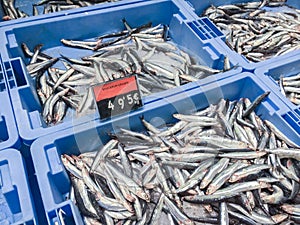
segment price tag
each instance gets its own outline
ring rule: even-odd
[[[142,102],[137,80],[136,76],[134,75],[128,77],[122,78],[93,86],[93,91],[94,95],[97,105],[101,120],[102,119],[107,118],[127,112],[133,110],[137,109],[143,105]]]

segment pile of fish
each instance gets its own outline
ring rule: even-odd
[[[80,114],[85,113],[95,108],[92,91],[89,89],[90,85],[109,81],[134,74],[137,74],[140,91],[143,96],[175,87],[193,81],[204,78],[210,75],[231,69],[227,56],[224,61],[224,70],[217,70],[204,65],[200,65],[197,61],[198,59],[187,52],[177,47],[168,37],[168,27],[161,24],[153,27],[150,22],[139,27],[131,28],[125,19],[122,19],[126,29],[119,32],[102,35],[94,40],[84,41],[70,40],[62,39],[61,42],[68,47],[92,50],[93,54],[80,59],[75,59],[62,55],[58,58],[51,57],[41,51],[42,45],[37,45],[32,53],[23,42],[22,47],[26,56],[31,57],[30,63],[27,66],[27,70],[36,80],[37,92],[43,106],[43,116],[46,124],[57,123],[63,119],[68,106],[74,109]],[[58,61],[64,64],[63,69],[55,66]]]
[[[202,16],[206,16],[216,24],[226,36],[226,42],[232,49],[246,57],[249,61],[256,62],[262,61],[270,58],[274,56],[282,55],[294,50],[299,49],[300,44],[300,27],[299,22],[300,14],[298,9],[295,9],[285,4],[285,0],[276,1],[268,0],[264,0],[260,2],[247,2],[238,4],[215,6],[213,5],[205,10]]]
[[[247,97],[232,101],[222,99],[216,104],[211,104],[206,108],[191,114],[173,114],[177,122],[161,127],[156,127],[141,117],[146,131],[142,132],[137,132],[121,128],[116,134],[111,134],[111,138],[106,144],[96,151],[82,153],[78,156],[65,154],[61,154],[61,159],[71,179],[72,187],[70,198],[78,206],[86,224],[204,224],[265,224],[300,224],[299,190],[300,186],[300,148],[269,121],[263,121],[255,114],[254,109],[268,96],[269,91],[259,96],[251,103]]]
[[[295,74],[297,75],[294,75],[287,77],[280,76],[280,78],[278,82],[279,84],[281,93],[285,96],[293,103],[296,105],[299,105],[300,103],[300,91],[299,87],[300,81],[300,74]]]
[[[43,5],[43,14],[46,14],[54,12],[58,12],[64,10],[68,10],[83,7],[89,6],[100,3],[109,2],[115,2],[120,0],[86,0],[82,1],[78,0],[42,0],[32,5],[33,8],[32,13],[33,16],[39,15],[39,12],[38,7],[42,7]],[[17,7],[15,7],[15,0],[1,0],[0,2],[4,13],[3,20],[9,20],[28,17],[29,15]]]

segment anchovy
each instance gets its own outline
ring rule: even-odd
[[[147,23],[139,26],[111,33],[104,34],[97,38],[86,40],[69,40],[65,38],[61,39],[62,44],[74,48],[82,48],[98,52],[88,56],[82,57],[80,60],[69,57],[66,53],[60,53],[61,57],[57,58],[50,57],[40,50],[41,45],[36,45],[34,53],[30,51],[26,45],[22,44],[24,54],[32,60],[27,67],[30,75],[39,77],[48,68],[47,84],[51,83],[54,90],[61,91],[61,88],[68,88],[73,92],[61,98],[68,107],[64,115],[69,115],[69,106],[75,110],[78,116],[85,115],[89,113],[95,113],[96,109],[93,99],[93,95],[89,87],[97,83],[105,82],[127,76],[133,73],[137,73],[140,89],[143,96],[192,82],[222,71],[208,66],[200,65],[201,60],[191,55],[190,52],[183,50],[173,42],[168,36],[168,27],[163,24],[159,24],[153,27],[151,23]],[[168,136],[176,132],[175,125],[174,130],[160,131],[160,136]],[[75,102],[71,99],[73,94],[80,94],[81,100]],[[65,69],[59,69],[55,67],[57,60],[65,66]],[[76,5],[84,2],[78,1],[69,1],[66,6]],[[203,122],[203,126],[211,126],[216,123],[211,118],[210,122]],[[62,5],[59,7],[51,2],[48,9],[54,11],[53,7],[63,9]],[[45,108],[44,105],[47,101],[41,95],[41,107]],[[83,77],[85,74],[87,78],[78,80],[77,77]],[[129,26],[127,19],[124,27]],[[50,124],[56,121],[46,121]],[[50,3],[46,0],[45,5]],[[37,93],[41,92],[37,89]]]
[[[299,31],[296,29],[289,29],[292,27],[298,26],[299,11],[285,3],[286,1],[273,2],[275,1],[262,0],[264,1],[241,3],[217,6],[213,5],[207,8],[200,16],[206,16],[225,34],[227,45],[240,54],[244,55],[249,61],[258,62],[271,58],[275,56],[284,54],[299,47],[299,39],[293,37],[299,37]],[[278,10],[284,5],[286,10]],[[285,35],[284,31],[289,33],[289,35]],[[287,24],[286,26],[282,24]]]
[[[114,166],[110,163],[106,162],[106,164],[110,170],[118,180],[122,181],[123,184],[127,186],[128,189],[142,199],[146,201],[150,201],[150,198],[148,194],[132,179],[128,177],[120,171],[113,167]]]
[[[262,101],[270,94],[270,91],[268,91],[264,93],[256,98],[245,110],[243,114],[243,117],[247,117]]]
[[[280,139],[292,147],[296,148],[300,148],[300,146],[296,144],[285,135],[276,128],[272,123],[267,120],[265,120],[266,125],[267,125],[274,134]]]
[[[101,159],[104,159],[107,154],[108,154],[109,150],[110,150],[116,146],[118,142],[118,141],[113,139],[111,140],[105,145],[100,149],[98,150],[97,155],[96,155],[90,170],[91,172],[94,171],[99,164]]]
[[[29,73],[33,76],[37,74],[38,72],[47,70],[50,67],[59,60],[57,59],[59,58],[52,58],[54,59],[50,59],[46,61],[41,62],[37,62],[29,65],[26,67]]]
[[[190,225],[196,224],[193,221],[188,218],[185,214],[181,212],[175,204],[166,196],[164,197],[164,201],[166,205],[169,209],[170,212],[175,219],[176,217],[176,220],[179,224]]]
[[[219,214],[220,218],[219,219],[220,223],[218,224],[223,225],[229,225],[229,218],[227,206],[226,202],[221,202],[219,205]]]
[[[264,164],[260,165],[258,164],[254,164],[256,165],[251,165],[243,168],[239,170],[232,174],[232,175],[229,180],[229,182],[235,182],[252,174],[254,174],[258,173],[262,170],[268,169],[270,168],[269,166]]]
[[[198,221],[216,223],[216,217],[202,217],[193,216],[191,209],[195,208],[197,212],[203,208],[219,218],[218,222],[223,224],[234,223],[259,224],[276,224],[289,221],[297,223],[298,212],[297,197],[300,188],[298,171],[300,164],[299,149],[284,143],[279,133],[268,128],[268,122],[262,120],[252,111],[243,119],[252,123],[251,118],[256,120],[257,127],[253,132],[253,136],[258,144],[256,148],[241,140],[235,135],[228,137],[225,125],[216,117],[218,113],[226,114],[225,119],[237,109],[237,115],[232,118],[231,126],[237,123],[251,103],[242,99],[232,102],[222,99],[217,103],[190,115],[174,114],[175,123],[157,127],[143,117],[142,130],[135,131],[119,127],[111,134],[107,135],[110,139],[93,152],[83,153],[78,156],[63,155],[61,159],[71,179],[78,179],[82,180],[88,193],[89,200],[96,211],[99,206],[104,210],[105,221],[110,224],[129,224],[129,220],[137,224],[157,224],[167,220],[171,223],[188,224],[194,224]],[[83,215],[94,213],[93,209],[85,206],[81,198],[75,203]],[[215,125],[202,127],[201,123],[216,120]],[[243,129],[244,125],[240,125],[239,129]],[[215,132],[213,137],[210,132]],[[97,201],[98,207],[94,206]]]
[[[239,168],[243,166],[244,167],[245,165],[241,163],[240,159],[239,161],[238,161],[225,169],[216,176],[211,182],[207,188],[206,194],[210,195],[217,191],[225,182],[229,180],[229,179],[235,171],[239,169]]]
[[[226,168],[230,160],[231,159],[225,158],[221,158],[217,163],[210,167],[208,171],[204,177],[203,178],[200,184],[200,189],[203,189],[207,187],[213,179],[217,173],[219,173]]]

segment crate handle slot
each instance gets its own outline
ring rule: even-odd
[[[15,213],[19,213],[21,211],[20,202],[17,190],[15,186],[14,186],[12,182],[12,178],[10,172],[11,167],[9,166],[7,161],[2,161],[1,164],[0,168],[1,182],[2,188],[1,186],[2,193],[4,196],[8,205],[9,205],[10,210],[15,214]]]
[[[73,213],[74,213],[70,204],[69,201],[65,201],[68,203],[65,205],[48,212],[48,215],[51,221],[51,224],[57,224],[61,225],[64,224],[68,225],[66,224],[72,225],[77,223],[73,220],[75,219]]]
[[[214,38],[218,38],[219,37],[224,38],[224,34],[206,17],[203,17],[198,20],[192,21],[187,23],[190,28],[199,36],[201,40],[206,41],[204,40],[209,40]]]
[[[17,87],[19,87],[27,85],[27,81],[25,75],[24,67],[22,63],[20,58],[19,58],[11,60],[11,62],[12,68],[16,83]]]
[[[283,115],[282,116],[283,119],[292,127],[299,132],[300,132],[300,120],[298,116],[292,112],[289,112]]]

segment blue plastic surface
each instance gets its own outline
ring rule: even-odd
[[[29,189],[28,180],[27,180],[25,167],[23,163],[23,159],[20,152],[17,150],[11,148],[0,151],[0,181],[1,179],[0,188],[0,224],[29,225],[33,225],[37,224],[35,211],[32,202],[32,198]]]
[[[14,1],[15,3],[15,7],[20,9],[22,11],[29,15],[32,14],[32,5],[40,1],[38,0],[16,0]],[[4,12],[2,6],[0,8],[0,17],[1,15],[0,19],[2,20],[3,15],[4,17]]]
[[[68,210],[67,217],[75,222],[69,224],[82,224],[82,220],[76,206],[69,200],[65,200],[69,193],[70,187],[70,181],[61,161],[60,156],[65,153],[77,155],[84,152],[96,150],[109,140],[108,133],[114,132],[117,133],[120,127],[138,131],[144,130],[140,117],[144,118],[149,121],[154,125],[159,126],[177,121],[171,115],[176,112],[183,113],[190,113],[205,108],[210,104],[216,104],[222,97],[231,100],[238,100],[239,98],[246,97],[253,101],[256,97],[269,89],[259,80],[250,73],[242,73],[238,76],[231,76],[218,81],[205,83],[193,83],[190,89],[182,93],[178,93],[174,95],[146,105],[142,110],[131,113],[100,124],[92,123],[84,124],[46,136],[39,138],[32,144],[31,149],[33,160],[38,182],[41,192],[42,198],[49,223],[53,224],[58,218],[57,212],[63,207]],[[256,113],[263,119],[267,119],[273,123],[283,132],[295,142],[300,143],[298,135],[289,124],[282,116],[289,110],[283,102],[279,100],[275,94],[271,93],[256,109]]]
[[[216,41],[215,45],[218,50],[219,51],[224,54],[229,56],[229,57],[234,60],[238,60],[235,62],[240,64],[239,65],[243,67],[244,71],[250,71],[252,72],[258,67],[265,62],[268,62],[273,60],[273,58],[261,62],[253,63],[255,62],[249,62],[244,56],[239,54],[231,49],[225,42],[225,36],[220,35],[221,38],[218,38],[214,41]],[[199,16],[202,20],[202,15],[205,10],[206,9],[212,5],[217,6],[224,5],[241,3],[248,2],[258,2],[258,0],[207,0],[203,1],[199,0],[185,0],[187,4],[183,4],[193,16]],[[300,1],[296,0],[287,0],[286,3],[287,5],[300,9]],[[289,56],[293,54],[292,51],[291,53],[288,53],[284,56]],[[300,50],[295,50],[295,52],[299,52],[300,54]],[[274,57],[274,58],[278,58],[279,57]],[[217,32],[221,32],[220,30]],[[219,47],[217,47],[218,45],[219,43]],[[232,61],[233,63],[236,61]]]
[[[25,144],[29,144],[38,137],[62,130],[81,123],[99,119],[98,113],[77,118],[75,112],[68,115],[62,123],[49,127],[44,122],[40,113],[42,109],[35,91],[35,85],[27,71],[25,65],[29,59],[25,57],[21,48],[21,43],[26,43],[31,50],[38,43],[44,44],[43,49],[46,49],[48,54],[58,57],[60,53],[77,58],[84,55],[91,54],[90,51],[64,47],[60,41],[62,38],[71,39],[85,39],[96,37],[100,34],[124,29],[121,21],[124,17],[132,27],[151,22],[155,25],[161,23],[169,25],[171,39],[180,46],[189,50],[201,58],[204,64],[217,69],[222,69],[224,62],[224,55],[220,54],[215,48],[213,42],[201,37],[201,32],[197,27],[191,28],[190,24],[196,21],[177,1],[169,0],[159,0],[155,1],[127,1],[121,2],[113,7],[102,7],[99,11],[96,6],[90,7],[86,10],[63,17],[50,15],[41,20],[34,20],[0,28],[0,39],[3,40],[0,44],[0,49],[2,53],[7,74],[7,78],[12,102],[20,135]],[[181,91],[189,86],[186,87],[180,87],[172,91],[168,90],[143,99],[145,104]],[[203,23],[207,29],[216,29],[213,24],[197,19],[197,23]],[[235,71],[231,71],[227,73],[219,73],[216,77],[228,76],[226,74],[235,74],[241,70],[240,66]]]
[[[295,105],[280,92],[280,88],[277,82],[280,76],[286,77],[294,75],[300,73],[300,55],[298,52],[294,52],[294,53],[288,56],[275,58],[272,62],[264,63],[259,67],[255,71],[255,75],[265,83],[269,88],[273,90],[273,92],[277,94],[278,98],[285,102],[286,102],[287,106],[292,110],[284,116],[286,120],[290,120],[293,127],[298,133],[300,139],[300,106]]]
[[[17,127],[14,116],[10,100],[9,93],[6,83],[5,78],[5,73],[0,57],[0,97],[1,101],[0,114],[0,150],[3,149],[11,147],[17,148],[19,147],[21,143],[18,132]]]
[[[39,14],[38,16],[32,16],[33,10],[33,5],[41,1],[39,0],[15,0],[15,7],[20,9],[22,11],[29,15],[29,17],[20,18],[12,20],[7,20],[9,21],[2,20],[2,17],[5,15],[2,6],[0,6],[0,27],[3,26],[11,25],[17,23],[23,22],[24,21],[37,20],[49,15],[43,13],[44,5],[38,6],[37,5],[37,9]],[[88,6],[84,7],[67,10],[63,10],[59,12],[51,13],[52,14],[63,16],[67,14],[71,14],[75,12],[84,11],[91,7],[95,7],[93,6]],[[129,2],[133,0],[120,0],[117,2],[105,2],[97,4],[96,7],[110,7],[119,4],[120,1]],[[139,0],[142,1],[146,1],[144,0]]]

